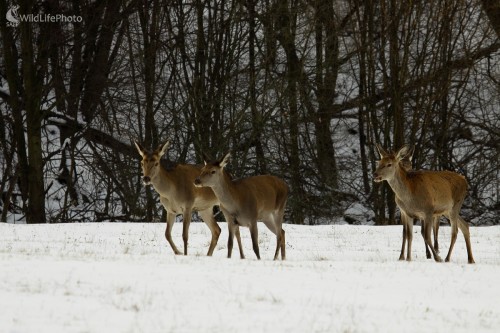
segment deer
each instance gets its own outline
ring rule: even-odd
[[[413,224],[410,219],[420,219],[424,225],[424,243],[429,247],[436,262],[443,262],[437,251],[432,247],[431,238],[431,233],[434,217],[443,215],[449,219],[451,226],[451,242],[445,261],[449,263],[459,228],[465,237],[469,265],[475,263],[472,253],[469,228],[468,224],[459,214],[464,200],[467,194],[468,184],[465,177],[455,172],[448,171],[406,170],[402,165],[401,161],[408,157],[410,150],[408,146],[404,146],[396,153],[388,153],[377,143],[377,149],[381,158],[373,175],[374,182],[387,181],[389,185],[395,194],[397,204],[400,209],[403,223],[406,227],[406,235],[408,242],[406,261],[411,261],[411,249]]]
[[[414,151],[414,147],[411,147],[408,153],[405,157],[400,163],[402,168],[408,171],[412,170],[412,160]],[[434,248],[437,253],[439,253],[438,235],[439,227],[439,216],[434,216],[432,225],[434,234]],[[402,245],[399,260],[405,260],[405,248],[407,237],[407,227],[405,223],[401,223],[403,224],[403,228]],[[432,257],[429,247],[425,243],[426,255],[427,259],[431,259]],[[421,222],[421,234],[425,241],[425,229],[424,224],[425,223]],[[407,222],[413,224],[413,219],[411,219]]]
[[[143,175],[142,180],[145,186],[152,186],[159,195],[161,203],[167,212],[166,217],[166,225],[165,236],[172,249],[177,256],[182,254],[178,249],[173,241],[171,233],[176,216],[181,214],[183,217],[183,228],[182,235],[184,246],[184,255],[187,255],[189,227],[191,221],[192,211],[197,211],[210,230],[212,235],[207,255],[211,257],[221,232],[220,228],[216,222],[213,215],[213,207],[219,204],[219,201],[213,192],[210,188],[198,188],[193,185],[194,180],[199,174],[201,170],[201,165],[181,164],[177,164],[173,167],[168,165],[162,157],[166,152],[170,146],[170,140],[160,146],[155,150],[151,151],[146,149],[136,141],[133,141],[142,159],[141,164]],[[239,232],[236,237],[239,239]]]
[[[224,169],[232,154],[228,153],[220,159],[215,161],[209,161],[204,155],[204,165],[199,176],[193,181],[196,187],[210,187],[220,202],[220,207],[227,221],[229,234],[228,243],[228,258],[231,258],[235,230],[239,230],[239,226],[248,227],[250,231],[254,253],[260,261],[258,238],[258,230],[257,221],[263,221],[267,228],[276,235],[276,248],[273,260],[277,260],[280,252],[282,261],[286,259],[285,246],[285,232],[282,227],[288,194],[288,185],[278,177],[270,175],[258,175],[236,180]]]

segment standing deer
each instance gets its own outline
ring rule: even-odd
[[[451,241],[449,250],[445,260],[449,262],[457,236],[459,227],[464,235],[467,249],[469,263],[474,263],[471,247],[469,229],[467,224],[459,214],[462,205],[467,192],[467,182],[463,176],[454,172],[446,171],[408,171],[401,165],[401,161],[408,157],[409,151],[407,146],[402,147],[396,154],[388,153],[377,143],[377,148],[381,158],[373,175],[375,183],[386,180],[396,195],[396,202],[401,211],[402,222],[407,226],[407,237],[408,241],[407,260],[411,261],[411,248],[413,223],[409,223],[411,218],[420,219],[424,225],[425,242],[432,252],[435,261],[442,261],[436,250],[432,247],[431,238],[431,230],[434,216],[444,215],[450,220],[451,228]]]
[[[438,237],[439,225],[439,216],[434,216],[432,224],[433,228],[434,236],[434,248],[437,253],[439,253]],[[413,146],[405,157],[400,163],[402,168],[408,171],[412,170],[412,161],[414,150]],[[406,244],[408,228],[406,224],[402,221],[403,226],[403,230],[402,245],[399,260],[405,260],[405,244]],[[432,257],[430,250],[426,243],[424,242],[426,251],[426,255],[427,259],[431,259]],[[421,220],[421,234],[425,241],[425,224]],[[413,219],[409,219],[408,223],[413,224]]]
[[[165,237],[176,255],[182,254],[177,248],[172,239],[171,232],[175,219],[176,215],[183,214],[183,229],[184,255],[187,255],[189,226],[191,221],[191,215],[193,210],[198,211],[203,220],[207,225],[212,233],[212,237],[207,256],[212,255],[221,231],[213,216],[213,206],[218,205],[219,201],[210,188],[195,188],[193,185],[194,180],[199,174],[201,170],[201,166],[190,165],[186,164],[178,164],[174,167],[168,167],[162,157],[170,146],[170,142],[168,140],[164,145],[160,145],[155,151],[149,151],[145,149],[138,143],[134,142],[137,149],[142,158],[141,164],[143,173],[143,182],[146,186],[151,185],[160,196],[160,201],[164,207],[167,213]]]
[[[230,157],[229,152],[220,161],[208,162],[205,157],[205,164],[195,181],[195,185],[199,187],[211,187],[220,202],[220,207],[223,212],[228,224],[229,235],[228,244],[228,259],[232,252],[234,233],[241,226],[249,227],[254,251],[258,259],[260,259],[258,240],[257,220],[263,221],[268,228],[276,235],[277,242],[274,260],[277,260],[281,249],[281,259],[285,261],[285,232],[282,228],[284,214],[288,193],[288,185],[282,180],[272,175],[260,175],[234,181],[225,169]]]

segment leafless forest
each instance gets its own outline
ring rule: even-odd
[[[498,224],[500,196],[500,8],[497,0],[268,0],[72,1],[57,0],[8,2],[0,0],[0,123],[1,221],[23,220],[29,223],[93,221],[161,221],[163,213],[155,192],[141,184],[139,157],[132,140],[154,148],[169,139],[173,143],[167,158],[180,163],[202,163],[201,152],[217,157],[232,151],[231,173],[237,177],[268,173],[284,178],[290,187],[286,223],[313,224],[333,222],[355,204],[367,208],[365,219],[381,225],[399,222],[391,188],[371,181],[377,158],[374,142],[396,149],[405,144],[416,146],[412,165],[416,169],[454,170],[467,176],[470,193],[464,205],[464,216],[476,224]],[[5,17],[13,5],[19,5],[18,14],[61,14],[82,16],[81,22],[22,22],[16,27],[8,26]]]

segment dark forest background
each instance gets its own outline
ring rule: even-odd
[[[68,1],[0,0],[0,165],[1,221],[23,220],[29,223],[92,221],[159,221],[163,212],[156,193],[141,185],[139,157],[131,142],[136,139],[148,147],[156,147],[170,138],[172,145],[168,158],[183,163],[200,163],[202,151],[216,157],[230,150],[234,157],[229,168],[237,178],[266,172],[285,178],[291,189],[286,218],[287,223],[328,223],[346,215],[346,210],[366,212],[365,220],[380,224],[395,224],[398,220],[392,192],[386,185],[373,184],[371,175],[377,159],[374,142],[396,149],[405,144],[415,145],[413,167],[417,168],[454,170],[467,176],[470,187],[463,214],[476,225],[497,223],[500,210],[500,5],[497,0],[376,0],[274,0]],[[82,16],[82,22],[36,23],[21,22],[18,27],[7,26],[6,13],[13,5],[19,5],[19,14],[61,14]]]

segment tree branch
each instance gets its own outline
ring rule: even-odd
[[[454,71],[466,69],[472,67],[476,61],[485,58],[500,49],[500,42],[497,42],[489,46],[478,50],[470,55],[466,55],[463,57],[443,64],[440,68],[420,77],[408,82],[403,88],[403,92],[407,93],[417,88],[436,81],[435,80],[449,71]],[[325,111],[328,115],[333,116],[339,113],[357,108],[363,105],[374,104],[390,97],[390,91],[380,91],[379,93],[365,97],[359,96],[339,104],[335,104],[329,109]]]
[[[81,123],[74,119],[63,115],[52,112],[50,112],[48,116],[47,123],[61,128],[73,129],[75,133],[80,131],[80,136],[84,138],[88,141],[106,147],[130,157],[139,158],[136,149],[131,144],[129,145],[100,130],[93,128]]]

